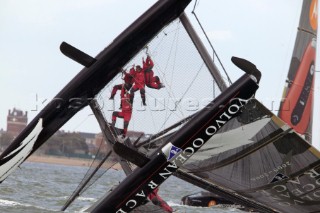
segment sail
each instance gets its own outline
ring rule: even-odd
[[[221,130],[220,134],[215,135],[209,143],[202,147],[200,151],[188,161],[184,168],[189,172],[203,179],[208,183],[230,189],[235,193],[238,194],[281,212],[312,212],[320,209],[320,201],[317,196],[320,159],[320,153],[296,133],[286,124],[274,115],[256,100],[252,100],[252,103],[247,106],[242,115],[231,121],[225,126]]]
[[[193,156],[187,161],[183,168],[177,171],[176,176],[191,183],[210,191],[217,192],[234,201],[240,204],[251,207],[262,212],[282,211],[287,212],[311,212],[319,208],[320,202],[317,196],[317,180],[319,176],[320,157],[320,153],[302,138],[291,128],[256,100],[253,99],[245,108],[242,114],[236,118],[228,122],[225,126],[220,129],[218,133]],[[138,149],[142,152],[145,149]]]
[[[287,77],[279,112],[279,117],[287,123],[300,134],[304,135],[309,142],[311,142],[312,130],[313,105],[314,87],[315,66],[317,29],[318,23],[318,0],[304,0],[303,2],[299,25],[289,70]]]

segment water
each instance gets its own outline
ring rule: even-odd
[[[50,164],[26,162],[0,185],[0,212],[15,213],[19,212],[30,213],[44,213],[59,212],[68,197],[74,190],[86,172],[88,168],[86,167],[67,166]],[[214,212],[225,213],[230,212],[239,213],[244,212],[237,209],[233,206],[218,206],[207,208],[184,206],[179,203],[182,196],[200,191],[200,189],[189,184],[174,177],[170,177],[162,186],[159,193],[173,208],[176,212],[187,213],[216,213]],[[65,212],[83,212],[108,190],[114,184],[124,177],[123,172],[121,171],[112,170],[102,177],[93,187],[78,198]]]

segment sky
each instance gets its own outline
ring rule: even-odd
[[[0,0],[0,71],[0,84],[2,99],[0,106],[0,128],[6,130],[6,117],[9,109],[17,108],[28,112],[29,121],[81,70],[82,66],[64,56],[59,50],[60,42],[65,41],[94,57],[114,40],[113,39],[153,4],[156,0],[91,0],[45,0]],[[278,108],[292,53],[298,25],[302,0],[198,0],[195,11],[230,77],[233,82],[243,73],[233,65],[230,59],[233,55],[244,58],[254,63],[262,73],[262,77],[256,97],[270,109],[274,110]],[[99,128],[89,109],[84,109],[62,128],[67,131],[100,132]],[[202,39],[204,38],[194,17],[191,13],[194,7],[194,1],[192,1],[185,12]],[[319,84],[316,84],[315,93],[319,92]],[[318,64],[315,70],[320,70]]]

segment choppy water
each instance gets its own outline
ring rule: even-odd
[[[3,182],[0,186],[0,212],[7,212],[42,213],[61,212],[60,210],[68,197],[74,190],[86,172],[88,168],[84,167],[67,166],[59,165],[26,162],[12,175]],[[214,212],[225,213],[230,212],[239,213],[243,212],[231,206],[227,207],[219,206],[207,208],[184,206],[179,203],[182,196],[200,191],[200,189],[178,179],[174,177],[170,177],[162,186],[159,194],[173,207],[176,212],[187,213],[210,213]],[[91,205],[109,189],[114,184],[123,177],[123,172],[114,170],[104,175],[94,186],[75,201],[65,212],[82,212]]]

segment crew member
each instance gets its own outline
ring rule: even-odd
[[[144,71],[141,67],[140,65],[137,65],[135,70],[135,74],[133,80],[134,78],[134,84],[131,89],[130,92],[130,100],[133,104],[134,94],[138,89],[140,91],[142,102],[144,106],[146,106],[145,89],[145,84]]]
[[[145,62],[143,58],[143,69],[145,77],[145,83],[147,87],[155,89],[159,89],[164,87],[164,86],[160,81],[159,77],[158,76],[154,76],[153,68],[154,64],[150,56],[148,54]]]
[[[173,210],[158,194],[159,188],[156,188],[155,190],[148,195],[148,197],[152,202],[154,205],[158,205],[159,206],[164,210],[167,212],[172,213],[173,211]]]
[[[115,85],[112,90],[111,95],[109,99],[113,101],[115,94],[116,96],[117,90],[121,90],[123,87],[123,85],[128,92],[131,88],[134,82],[133,78],[134,80],[135,70],[133,66],[128,73],[124,70],[122,71],[123,75],[123,77],[124,83],[122,84]],[[122,98],[122,95],[121,96]]]
[[[114,127],[116,122],[116,118],[123,118],[124,122],[123,127],[123,137],[126,137],[128,126],[131,119],[132,111],[132,104],[130,101],[130,95],[126,89],[124,88],[123,87],[123,91],[124,93],[122,98],[121,96],[121,99],[122,111],[120,112],[117,111],[113,112],[112,117],[112,126]]]

